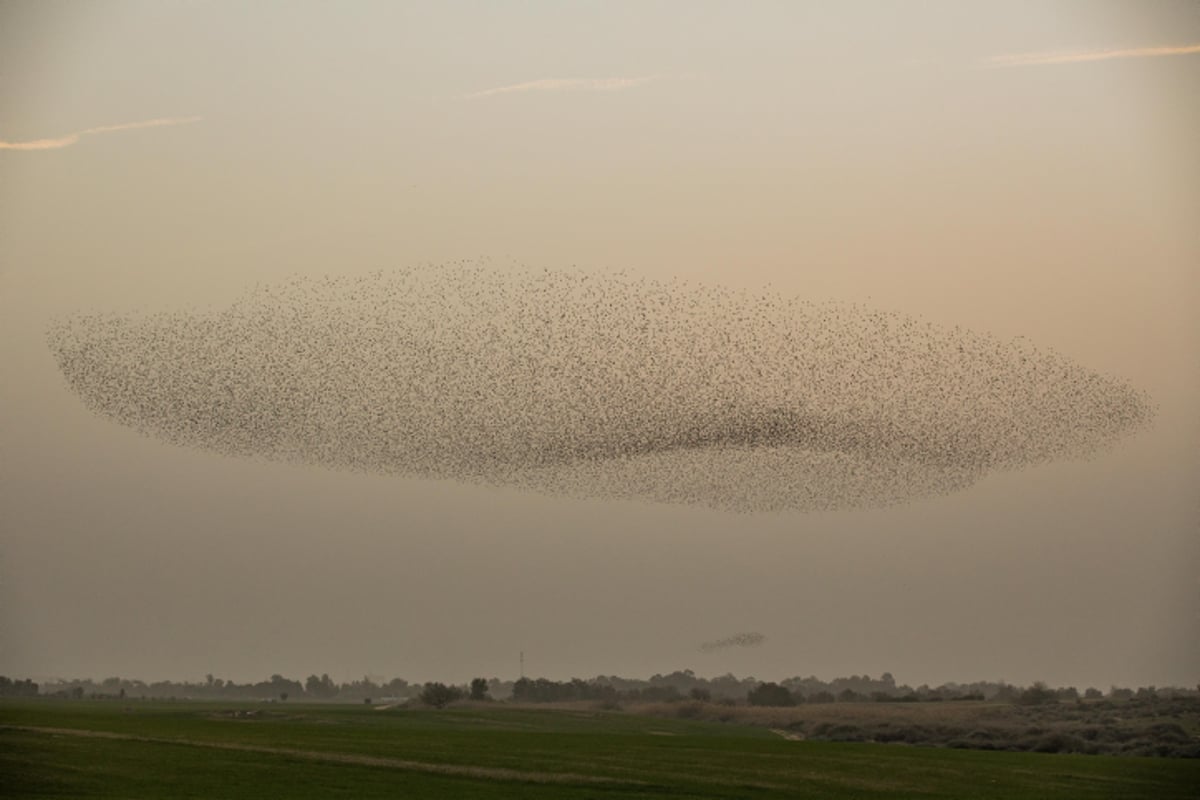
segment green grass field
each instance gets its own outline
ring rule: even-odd
[[[972,751],[873,744],[789,741],[764,728],[655,718],[617,712],[515,708],[505,706],[419,710],[322,705],[12,700],[0,702],[0,797],[223,798],[616,798],[803,798],[934,797],[957,798],[1194,798],[1200,794],[1200,761],[1189,760]]]

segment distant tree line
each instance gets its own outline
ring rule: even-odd
[[[0,696],[21,697],[27,697],[36,696],[40,693],[38,684],[29,679],[21,680],[17,680],[11,679],[5,676],[0,676]]]
[[[574,678],[564,681],[523,677],[516,681],[476,678],[468,684],[410,683],[401,677],[381,682],[368,678],[337,683],[326,673],[309,675],[303,682],[275,674],[266,680],[241,684],[207,674],[202,682],[151,681],[110,677],[98,682],[90,679],[52,681],[40,687],[37,683],[0,676],[0,696],[48,696],[72,699],[95,698],[213,699],[357,703],[418,701],[437,708],[461,700],[486,701],[494,699],[525,703],[589,701],[609,705],[691,701],[772,706],[829,703],[914,703],[984,700],[1030,706],[1075,701],[1200,697],[1200,689],[1143,687],[1136,689],[1111,687],[1107,693],[1093,687],[1080,692],[1074,687],[1051,688],[1040,681],[1024,688],[1003,682],[948,683],[935,687],[898,684],[889,672],[875,678],[863,674],[823,681],[814,676],[789,678],[778,682],[764,682],[752,677],[740,678],[728,674],[712,678],[697,677],[690,669],[638,679],[602,675],[589,679]]]
[[[696,676],[690,669],[666,674],[657,674],[646,680],[601,676],[586,681],[577,678],[566,681],[522,678],[513,685],[511,698],[520,702],[557,702],[583,700],[624,703],[675,702],[685,700],[770,706],[791,706],[811,703],[987,701],[1034,705],[1077,700],[1170,698],[1200,695],[1200,689],[1143,687],[1136,690],[1112,687],[1107,694],[1092,686],[1081,693],[1074,687],[1051,688],[1041,681],[1025,688],[1002,682],[946,683],[936,687],[925,684],[915,687],[897,683],[892,675],[886,672],[876,679],[864,674],[823,681],[814,676],[790,678],[779,682],[762,682],[752,677],[740,679],[730,674],[709,679]]]

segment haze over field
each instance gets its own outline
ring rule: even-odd
[[[986,679],[1080,685],[1195,685],[1200,676],[1200,225],[1200,6],[1192,2],[902,3],[288,4],[7,2],[0,6],[0,646],[0,675],[259,679],[271,673],[451,680],[525,672],[553,678],[691,670],[772,678],[890,672],[911,684]]]

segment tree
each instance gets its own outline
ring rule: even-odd
[[[534,682],[530,679],[525,677],[521,677],[514,683],[512,693],[512,700],[519,702],[528,702],[534,700],[533,695]]]
[[[470,699],[476,701],[482,701],[490,699],[488,695],[489,684],[485,678],[478,677],[472,680],[470,686]]]
[[[31,679],[15,680],[4,676],[0,676],[0,696],[24,696],[28,697],[37,696],[39,692],[38,684],[34,683]],[[82,693],[82,689],[80,689],[80,696]]]
[[[279,674],[273,674],[268,682],[256,684],[255,689],[259,696],[279,697],[284,700],[283,694],[290,696],[302,694],[304,690],[304,686],[297,681],[286,678]]]
[[[439,709],[452,702],[461,699],[463,695],[462,690],[456,687],[446,685],[439,682],[426,683],[419,697],[421,702]]]
[[[748,692],[747,700],[750,705],[761,706],[792,706],[796,704],[795,699],[788,689],[773,682],[765,682]]]
[[[336,686],[327,673],[319,677],[315,675],[311,675],[306,679],[304,687],[306,693],[312,697],[326,699],[331,698],[337,694],[338,690]]]
[[[1044,682],[1039,681],[1022,691],[1016,699],[1017,703],[1023,705],[1043,705],[1053,703],[1057,701],[1057,696],[1056,692],[1048,687]]]

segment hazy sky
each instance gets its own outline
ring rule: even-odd
[[[902,682],[997,679],[1083,685],[1197,683],[1200,668],[1200,4],[1193,2],[727,2],[426,3],[0,2],[0,673],[21,676],[262,679],[273,672],[450,680],[516,675],[522,649],[528,673],[556,678],[692,670],[773,678],[891,672]],[[44,336],[51,320],[77,313],[220,308],[259,283],[483,257],[545,267],[668,277],[860,304],[1008,339],[1020,336],[1148,392],[1160,408],[1154,426],[1095,458],[997,474],[960,493],[881,511],[737,515],[679,506],[575,500],[441,482],[330,472],[171,447],[89,414],[58,373]],[[700,644],[750,630],[767,636],[759,647],[699,651]]]

